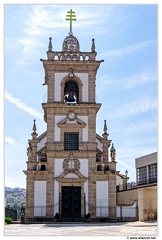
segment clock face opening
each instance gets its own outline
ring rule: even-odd
[[[70,112],[72,111],[68,112],[67,116],[69,120],[75,120],[76,116],[75,112]]]

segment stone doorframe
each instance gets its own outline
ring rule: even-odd
[[[66,178],[56,177],[56,179],[59,183],[59,193],[61,198],[60,199],[61,201],[62,197],[62,186],[68,186],[81,187],[81,216],[85,217],[84,216],[84,182],[88,180],[85,177],[81,178]],[[60,210],[62,211],[61,207]],[[61,211],[60,214],[62,214]]]

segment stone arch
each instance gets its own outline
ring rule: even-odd
[[[62,79],[60,86],[61,84],[61,102],[64,102],[64,92],[65,84],[69,81],[73,81],[77,83],[79,91],[78,89],[78,99],[79,99],[78,103],[81,102],[82,102],[83,98],[83,93],[82,95],[83,89],[83,84],[81,80],[78,76],[74,75],[73,77],[69,77],[68,75],[66,76]]]

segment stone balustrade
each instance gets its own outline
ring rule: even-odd
[[[58,61],[67,60],[75,61],[77,60],[82,61],[86,61],[95,60],[96,56],[97,53],[95,52],[63,52],[65,51],[58,52],[52,51],[48,51],[47,54],[48,60],[60,60]]]

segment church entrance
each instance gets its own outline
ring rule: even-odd
[[[77,186],[62,186],[62,221],[67,222],[71,222],[82,221],[81,214],[81,187]]]

